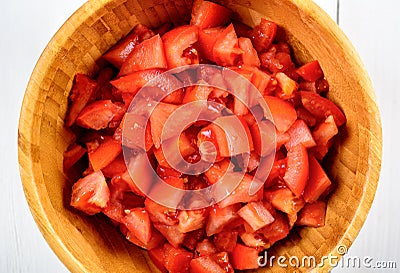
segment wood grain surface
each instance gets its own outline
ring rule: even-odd
[[[45,45],[58,28],[84,1],[41,1],[35,2],[22,1],[6,3],[6,16],[0,19],[3,24],[1,49],[2,59],[1,74],[3,85],[1,109],[5,124],[1,142],[2,148],[1,158],[3,190],[0,194],[1,210],[0,233],[0,272],[63,272],[67,271],[47,245],[32,219],[23,194],[17,167],[16,130],[20,107],[25,87],[33,67]],[[395,140],[400,128],[395,123],[399,116],[399,90],[397,83],[400,59],[396,52],[399,39],[397,27],[400,23],[396,16],[399,5],[395,0],[378,2],[354,0],[348,1],[316,0],[341,26],[355,45],[365,63],[374,84],[383,119],[384,143],[384,158],[380,183],[375,201],[370,214],[364,227],[350,250],[349,255],[370,256],[377,260],[396,260],[400,255],[398,231],[400,227],[400,221],[396,219],[395,209],[400,204],[397,194],[400,189],[395,165],[399,148]],[[349,270],[339,268],[335,271]]]

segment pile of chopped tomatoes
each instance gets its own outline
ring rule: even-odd
[[[258,253],[269,248],[276,242],[285,238],[294,226],[324,227],[327,197],[334,185],[320,164],[331,147],[338,128],[346,123],[345,114],[332,102],[323,96],[330,90],[318,60],[296,67],[289,45],[276,34],[281,31],[276,23],[263,19],[254,29],[232,20],[232,11],[209,1],[195,1],[190,24],[171,28],[170,23],[153,30],[139,24],[103,56],[107,63],[95,79],[77,73],[70,97],[70,104],[65,123],[78,137],[64,154],[64,171],[74,182],[70,205],[89,215],[102,213],[111,219],[129,241],[148,251],[150,258],[162,272],[218,273],[258,268]],[[186,129],[179,138],[179,150],[186,161],[195,162],[200,159],[199,146],[204,141],[212,141],[217,148],[217,160],[208,171],[198,176],[185,175],[171,168],[160,150],[160,138],[163,122],[180,105],[198,100],[207,100],[217,102],[229,108],[243,123],[251,143],[250,161],[246,174],[236,190],[227,198],[208,208],[189,211],[166,208],[146,197],[137,187],[128,172],[123,156],[121,130],[127,109],[138,90],[151,79],[172,68],[199,63],[228,67],[247,78],[262,94],[272,114],[276,131],[276,153],[272,169],[261,190],[252,196],[248,195],[251,180],[263,151],[260,145],[262,137],[252,115],[242,103],[224,90],[196,87],[180,89],[167,96],[157,107],[145,129],[145,147],[148,158],[139,158],[129,167],[139,169],[145,181],[147,171],[142,160],[150,160],[155,171],[167,183],[181,189],[200,189],[216,183],[225,172],[230,160],[224,131],[211,123],[199,122]],[[157,187],[150,181],[146,181],[148,187]],[[230,84],[222,82],[228,89]]]

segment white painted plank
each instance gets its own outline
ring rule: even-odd
[[[392,260],[397,261],[397,268],[400,268],[400,222],[398,216],[400,184],[400,177],[398,169],[398,157],[400,150],[398,139],[400,132],[399,120],[400,116],[400,91],[399,87],[400,69],[400,56],[398,52],[400,41],[399,29],[400,21],[398,14],[400,3],[396,0],[371,1],[359,0],[340,1],[340,25],[355,46],[362,58],[373,82],[382,117],[384,146],[383,151],[383,161],[380,182],[372,208],[365,224],[358,237],[350,250],[349,255],[363,257],[372,257],[374,261],[380,260],[385,261]]]
[[[65,1],[59,0],[46,0],[34,1],[23,0],[19,1],[8,1],[2,2],[2,16],[0,16],[1,34],[0,50],[1,58],[0,74],[1,80],[1,110],[2,124],[0,150],[1,181],[0,204],[0,272],[8,273],[21,272],[68,272],[64,265],[60,262],[43,238],[33,220],[24,197],[17,162],[17,130],[19,114],[23,95],[30,75],[36,62],[47,43],[62,24],[84,1],[80,0]]]
[[[314,2],[318,4],[325,12],[327,12],[330,17],[336,22],[337,22],[337,14],[338,0],[314,0]]]

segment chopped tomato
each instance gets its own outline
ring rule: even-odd
[[[263,189],[262,187],[259,191],[252,195],[250,195],[250,189],[253,182],[253,178],[250,174],[245,174],[245,175],[239,184],[236,188],[231,194],[221,201],[219,202],[219,206],[223,208],[230,205],[237,203],[242,203],[247,202],[258,201],[262,199],[262,193]],[[219,189],[222,190],[224,189]]]
[[[243,218],[251,227],[255,231],[273,222],[275,220],[274,219],[270,212],[263,206],[262,202],[251,202],[241,208],[238,212],[239,216]]]
[[[75,143],[72,143],[64,153],[63,168],[64,172],[66,172],[70,170],[84,155],[86,153],[86,149],[79,145]]]
[[[239,21],[233,21],[232,24],[234,25],[235,31],[236,32],[238,37],[240,37],[251,38],[253,29],[249,26]]]
[[[98,85],[96,81],[92,80],[87,76],[83,74],[77,74],[75,77],[75,82],[71,91],[70,99],[71,103],[68,114],[65,121],[66,126],[72,126],[82,110],[83,110],[93,96],[96,92],[98,88]]]
[[[168,65],[170,69],[182,66],[187,65],[198,63],[198,60],[193,62],[191,58],[184,57],[183,54],[185,49],[197,42],[198,38],[198,26],[180,26],[168,32],[161,37],[164,43],[165,52]]]
[[[159,35],[156,35],[151,38],[146,40],[139,44],[134,47],[132,51],[128,56],[122,66],[119,75],[121,76],[129,74],[138,71],[152,69],[167,69],[167,63],[164,51],[163,43]]]
[[[334,117],[331,115],[326,118],[326,120],[318,125],[313,132],[312,135],[314,138],[317,145],[324,146],[328,145],[329,141],[338,133],[338,129],[334,120]]]
[[[275,150],[275,137],[274,139],[275,133],[275,127],[271,122],[267,120],[263,120],[262,122],[256,123],[253,124],[250,129],[251,134],[254,145],[255,152],[261,157],[269,155],[269,154]]]
[[[135,208],[125,211],[126,215],[123,220],[123,222],[130,232],[138,239],[144,244],[147,245],[151,239],[152,233],[151,229],[152,227],[151,223],[150,218],[147,212],[144,208]]]
[[[211,28],[203,29],[199,31],[198,39],[198,43],[199,49],[202,55],[207,59],[214,62],[213,49],[216,41],[219,35],[222,33],[223,29],[222,27],[217,27],[215,28]]]
[[[153,30],[155,34],[159,34],[161,36],[163,35],[170,30],[171,30],[172,26],[173,26],[171,22],[166,22],[155,29]]]
[[[162,245],[160,246],[149,250],[149,256],[151,260],[158,269],[163,273],[167,273],[167,270],[164,265],[165,257],[164,245]]]
[[[270,245],[272,245],[276,242],[286,237],[289,233],[289,226],[288,221],[285,215],[279,212],[277,212],[275,216],[275,221],[269,225],[268,225],[262,229],[260,231],[264,237],[266,239],[269,241]]]
[[[304,65],[297,69],[296,71],[301,77],[307,81],[312,82],[314,82],[323,77],[324,75],[319,63],[318,60],[315,60]]]
[[[244,270],[255,269],[259,268],[258,262],[259,254],[257,250],[253,248],[248,247],[238,243],[233,251],[230,256],[231,263],[234,269],[240,270]]]
[[[228,170],[230,166],[233,167],[230,165],[230,161],[231,160],[227,159],[222,160],[222,161],[214,163],[204,174],[205,178],[207,179],[208,183],[213,184],[217,183],[225,174]]]
[[[119,156],[108,165],[102,169],[102,171],[105,177],[110,178],[114,177],[116,175],[123,173],[127,170],[126,164],[122,152]]]
[[[257,52],[254,48],[250,38],[241,37],[239,38],[238,39],[238,43],[239,47],[243,50],[243,64],[251,66],[254,66],[259,67],[260,65],[260,61],[258,57]]]
[[[296,225],[315,227],[320,227],[325,225],[326,203],[327,202],[321,201],[317,201],[313,203],[307,203],[303,209],[299,212],[298,218],[296,222]]]
[[[207,239],[203,239],[205,240],[198,242],[198,243],[195,250],[195,255],[196,257],[209,256],[216,253],[217,251],[216,247],[215,246],[212,242]]]
[[[196,210],[184,210],[179,212],[177,217],[179,222],[178,227],[179,229],[182,233],[186,233],[192,231],[197,230],[204,227],[206,218],[207,218],[207,210],[203,209],[200,209]]]
[[[176,248],[180,247],[184,241],[185,237],[185,234],[181,232],[180,231],[177,225],[168,225],[160,223],[154,223],[154,228],[156,228],[166,239],[170,244]]]
[[[112,121],[116,122],[120,122],[125,113],[125,108],[115,104],[110,100],[98,100],[86,106],[80,113],[76,120],[76,124],[84,128],[98,130],[107,128]]]
[[[342,111],[331,101],[313,92],[302,91],[298,93],[300,93],[303,106],[319,120],[325,120],[328,116],[332,115],[335,121],[337,127],[339,127],[345,123],[346,123],[346,118]]]
[[[243,242],[246,246],[254,248],[258,250],[264,249],[270,247],[269,241],[262,237],[263,236],[258,233],[252,231],[250,232],[244,231],[240,233],[240,237]]]
[[[317,121],[315,117],[303,107],[302,106],[295,109],[297,113],[298,119],[303,120],[309,127],[313,127],[315,126]]]
[[[290,128],[288,131],[287,131],[290,137],[289,141],[285,144],[286,148],[290,150],[292,148],[297,145],[301,143],[304,147],[308,148],[316,146],[316,144],[308,126],[307,125],[303,120],[298,119]]]
[[[110,196],[110,192],[105,179],[101,171],[97,171],[90,174],[79,180],[73,185],[72,189],[71,206],[72,206],[86,213],[86,214],[93,215],[101,211],[106,206]]]
[[[277,26],[274,22],[266,20],[262,17],[260,24],[253,29],[252,38],[253,43],[255,48],[258,52],[262,52],[266,50],[267,50],[274,40],[277,32]]]
[[[222,31],[216,40],[213,49],[213,58],[216,63],[221,66],[233,66],[242,63],[243,50],[239,48],[238,39],[232,24],[231,24]]]
[[[264,96],[264,98],[268,106],[273,118],[274,123],[279,132],[286,132],[293,124],[296,120],[297,119],[297,115],[296,111],[293,106],[289,103],[281,99],[271,96]]]
[[[317,200],[321,195],[323,193],[331,186],[331,182],[329,178],[319,163],[313,155],[309,155],[309,177],[306,188],[305,188],[303,196],[306,202],[313,202]]]
[[[187,251],[182,248],[176,248],[167,243],[164,245],[165,261],[165,266],[169,273],[182,273],[189,272],[190,263],[193,257],[192,253],[191,253]]]
[[[284,73],[280,72],[278,72],[275,76],[282,91],[282,93],[280,96],[281,98],[286,99],[291,98],[294,96],[294,92],[297,91],[298,87],[298,84],[294,80],[289,77]]]
[[[218,273],[226,273],[226,272],[212,257],[208,256],[203,256],[193,259],[190,263],[190,272],[193,273],[211,273],[209,272]]]
[[[223,129],[214,123],[211,124],[203,128],[198,134],[198,139],[197,144],[200,150],[200,154],[201,154],[203,159],[207,161],[209,151],[207,151],[202,143],[207,142],[211,142],[216,149],[217,155],[216,154],[217,161],[220,161],[224,156],[229,158],[230,154],[229,147],[227,138],[225,133]]]
[[[161,138],[163,130],[163,128],[166,122],[169,117],[178,107],[178,106],[172,104],[162,103],[158,103],[157,105],[152,112],[150,117],[151,133],[153,142],[156,149],[160,148],[161,144]]]
[[[205,83],[206,82],[198,82],[197,85],[191,88],[187,88],[185,95],[182,102],[184,104],[196,101],[207,101],[210,94],[213,90],[214,88],[204,85],[201,85]]]
[[[128,35],[121,40],[106,53],[103,56],[104,59],[108,61],[116,67],[120,68],[130,53],[136,45],[147,39],[151,38],[154,34],[151,30],[142,24],[137,24],[133,29]]]
[[[209,1],[199,0],[195,0],[193,5],[191,21],[190,24],[198,26],[201,29],[220,26],[223,26],[230,21],[232,13],[230,9]]]
[[[268,190],[264,192],[265,199],[271,203],[277,209],[288,214],[295,214],[303,207],[305,203],[303,198],[301,197],[297,197],[293,194],[291,190],[287,188],[280,188],[278,189]]]
[[[228,230],[226,231],[222,231],[214,235],[214,243],[218,251],[231,252],[233,251],[236,245],[237,241],[238,231]]]
[[[90,163],[94,171],[96,171],[100,170],[104,168],[117,158],[116,157],[122,152],[122,146],[120,142],[111,138],[101,143],[99,147],[93,151],[88,153]]]
[[[165,207],[153,201],[149,198],[146,198],[145,203],[145,207],[149,214],[150,218],[151,219],[153,223],[161,223],[170,226],[174,225],[178,223],[177,215],[177,211],[176,210]]]
[[[210,211],[209,217],[206,224],[206,230],[207,236],[210,236],[220,232],[224,229],[224,227],[239,217],[237,213],[240,208],[240,204],[235,204],[230,206],[226,206],[222,208],[218,205],[214,205]]]
[[[309,167],[307,149],[301,144],[299,144],[288,151],[287,158],[287,166],[285,174],[283,178],[290,190],[298,197],[302,195],[308,179]]]

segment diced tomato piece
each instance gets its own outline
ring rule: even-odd
[[[227,230],[218,233],[214,235],[214,243],[218,251],[232,252],[236,246],[238,233],[237,231]]]
[[[198,26],[201,29],[220,26],[223,26],[229,22],[231,18],[232,12],[230,9],[209,1],[199,0],[195,0],[193,5],[191,21],[190,24]]]
[[[297,115],[296,111],[293,106],[289,103],[281,99],[271,96],[264,96],[264,98],[268,106],[273,118],[274,122],[275,125],[278,131],[282,132],[286,132],[293,124],[296,120],[297,119]]]
[[[290,139],[285,145],[288,150],[301,143],[304,147],[309,148],[315,146],[316,144],[312,135],[306,123],[302,120],[298,119],[290,128],[287,132],[290,136]]]
[[[157,105],[152,112],[150,117],[151,133],[153,141],[155,148],[160,148],[161,144],[161,138],[163,130],[163,128],[167,120],[172,113],[177,110],[179,106],[171,104],[163,103],[158,103]]]
[[[206,218],[207,216],[207,210],[203,209],[200,209],[196,210],[183,210],[179,212],[177,217],[179,221],[178,227],[179,229],[182,233],[186,233],[192,231],[197,230],[204,227]]]
[[[316,81],[324,76],[324,74],[322,70],[318,61],[319,60],[315,60],[313,61],[308,63],[302,66],[295,71],[301,76],[301,77],[307,81],[311,82],[315,82]]]
[[[152,166],[149,165],[147,154],[143,153],[144,154],[137,154],[134,158],[130,158],[127,168],[130,172],[126,171],[121,175],[121,178],[129,187],[131,191],[140,196],[146,196],[149,192],[152,185],[153,173]],[[140,189],[137,185],[139,180],[141,188]]]
[[[234,66],[242,63],[243,50],[239,48],[238,39],[232,24],[231,24],[222,31],[216,40],[213,49],[213,58],[216,63],[221,66]]]
[[[135,209],[126,210],[125,213],[127,213],[123,220],[123,222],[130,232],[145,245],[149,243],[152,235],[152,228],[150,218],[147,212],[144,208],[133,208]]]
[[[252,195],[250,195],[250,189],[251,185],[253,182],[253,178],[250,174],[245,174],[243,178],[239,184],[236,188],[231,194],[221,201],[219,202],[219,206],[222,208],[237,203],[243,203],[248,202],[257,201],[261,200],[263,196],[262,195],[263,189],[262,187],[259,191]],[[222,190],[224,189],[219,189]]]
[[[242,232],[240,233],[240,237],[244,244],[249,247],[255,248],[258,250],[265,249],[271,246],[270,245],[270,244],[268,240],[267,240],[261,235],[252,231],[250,232]]]
[[[109,200],[110,196],[110,192],[105,179],[101,171],[96,171],[80,179],[73,185],[72,189],[71,206],[72,206],[86,213],[86,214],[93,215],[101,211],[107,204]]]
[[[154,29],[153,30],[155,34],[159,34],[160,36],[164,35],[164,34],[172,29],[173,25],[171,22],[167,22]]]
[[[298,86],[297,82],[293,80],[284,73],[282,72],[278,72],[275,76],[282,91],[282,95],[280,97],[284,99],[288,99],[293,97],[294,96],[294,92],[297,91],[298,87]]]
[[[198,27],[185,25],[173,29],[162,36],[162,39],[164,43],[165,52],[168,65],[170,69],[182,66],[191,64],[198,63],[198,60],[194,62],[191,58],[183,57],[184,50],[192,45],[197,42],[198,38]]]
[[[201,153],[203,160],[207,160],[209,152],[203,148],[202,144],[204,142],[212,142],[217,151],[217,156],[216,161],[220,161],[222,156],[229,157],[230,154],[227,137],[223,129],[217,125],[212,123],[204,128],[198,133],[198,139],[197,144],[200,150],[200,155]]]
[[[298,197],[302,195],[308,179],[309,167],[307,150],[301,143],[288,151],[287,158],[287,166],[285,174],[283,178],[286,184],[293,193]]]
[[[303,120],[309,127],[313,127],[316,125],[316,121],[317,122],[315,117],[303,107],[302,106],[295,109],[297,113],[298,119]]]
[[[261,52],[267,50],[274,40],[277,32],[277,27],[276,23],[267,20],[263,18],[262,17],[260,24],[253,29],[252,38],[253,43],[255,48],[258,52]]]
[[[249,26],[239,21],[233,21],[232,24],[234,25],[235,31],[236,32],[238,37],[252,38],[252,33],[253,29]]]
[[[168,94],[162,101],[162,102],[167,103],[179,105],[183,103],[183,99],[185,95],[185,91],[183,88],[173,91],[173,92]]]
[[[256,249],[245,246],[239,243],[238,243],[233,251],[230,256],[231,263],[234,269],[241,270],[257,269],[259,267],[258,263],[259,253]]]
[[[250,130],[251,133],[255,151],[259,156],[263,157],[268,155],[275,150],[275,137],[274,139],[275,133],[275,126],[268,120],[264,120],[258,123],[254,123]]]
[[[182,248],[176,248],[167,243],[164,245],[165,261],[165,266],[169,273],[189,273],[189,271],[190,263],[193,257],[192,253],[191,253],[187,251]]]
[[[303,106],[319,120],[325,120],[328,116],[332,115],[335,121],[337,127],[339,127],[345,123],[346,123],[346,118],[342,111],[338,107],[338,106],[331,101],[313,92],[302,91],[298,93],[300,93]]]
[[[277,47],[276,45],[272,45],[268,51],[260,54],[261,66],[267,69],[271,72],[275,74],[280,73],[278,72],[283,72],[287,73],[290,69],[294,69],[295,66],[291,58],[290,53],[283,52],[279,52],[277,51]],[[298,76],[297,73],[296,76]]]
[[[253,171],[259,166],[260,162],[260,156],[254,151],[250,153],[250,155],[247,168],[247,172],[251,173]]]
[[[163,273],[167,273],[167,270],[164,265],[165,263],[165,256],[164,245],[162,245],[160,246],[149,250],[149,256],[151,260],[158,269]]]
[[[152,69],[164,69],[168,68],[163,44],[161,37],[158,35],[156,35],[151,38],[146,40],[139,44],[134,47],[132,51],[128,56],[122,66],[119,73],[120,76],[126,75],[138,71]]]
[[[209,272],[218,273],[226,273],[226,271],[221,267],[219,265],[212,257],[208,256],[202,256],[191,260],[190,265],[190,273],[211,273]]]
[[[168,225],[160,223],[153,223],[154,227],[155,228],[165,237],[170,244],[176,248],[180,247],[184,241],[185,237],[185,234],[179,231],[179,229],[177,225]]]
[[[263,93],[264,95],[265,91],[270,84],[271,80],[271,76],[266,73],[263,71],[255,67],[251,70],[253,71],[253,75],[251,81],[255,87],[259,90],[262,95]]]
[[[298,218],[296,222],[297,225],[315,227],[321,227],[325,225],[326,203],[327,202],[321,201],[317,201],[313,203],[307,203],[303,209],[299,212]]]
[[[298,212],[303,207],[305,203],[303,198],[301,197],[297,197],[293,194],[291,190],[287,188],[280,188],[278,189],[268,190],[264,192],[265,199],[270,202],[271,202],[274,207],[279,210],[288,214],[294,214]]]
[[[274,184],[275,180],[275,179],[279,178],[282,180],[286,171],[287,164],[287,160],[286,158],[282,159],[277,159],[275,158],[274,162],[268,177],[266,183],[265,182],[265,187],[268,187]]]
[[[207,84],[204,82],[198,82],[199,85],[197,85],[191,88],[187,88],[186,91],[184,98],[182,102],[184,104],[196,101],[207,101],[210,94],[213,90],[214,88],[209,86],[201,85],[203,84]]]
[[[172,177],[181,177],[182,175],[183,174],[174,169],[162,166],[163,165],[159,165],[158,167],[157,165],[157,169],[156,171],[160,178],[165,179],[163,178]]]
[[[222,27],[218,27],[216,28],[211,28],[203,29],[199,31],[198,43],[199,49],[202,55],[207,59],[214,62],[213,49],[216,41],[220,34],[222,33],[223,29]]]
[[[176,210],[165,207],[153,201],[149,198],[146,198],[145,203],[145,207],[149,214],[150,218],[151,219],[153,223],[160,223],[171,226],[176,224],[178,223],[177,216],[177,212]]]
[[[264,237],[269,241],[270,245],[272,245],[276,242],[284,238],[288,235],[290,230],[289,227],[288,221],[286,217],[283,213],[277,212],[275,216],[275,221],[269,225],[260,230]]]
[[[76,124],[84,128],[98,130],[107,128],[112,121],[121,121],[122,118],[125,112],[124,108],[115,104],[110,100],[98,100],[86,106],[80,113],[76,120]]]
[[[290,136],[288,132],[284,132],[284,133],[277,131],[276,132],[276,150],[278,150],[284,145],[288,142],[290,141]]]
[[[324,146],[328,145],[329,141],[338,133],[338,129],[334,120],[334,117],[331,115],[327,117],[325,121],[318,125],[315,129],[312,134],[314,138],[317,145]]]
[[[121,77],[115,80],[111,81],[111,84],[121,92],[131,94],[133,99],[133,97],[142,87],[150,81],[154,79],[160,75],[163,71],[158,69],[150,69],[152,70],[137,71],[139,72],[132,73],[126,76]]]
[[[149,28],[141,24],[137,24],[133,29],[127,36],[122,39],[106,53],[103,56],[103,58],[113,64],[116,68],[120,68],[128,56],[136,45],[147,39],[151,38],[154,34]]]
[[[202,241],[198,242],[194,254],[195,252],[196,257],[209,256],[218,252],[214,244],[210,240],[206,239],[205,239]]]
[[[64,153],[63,165],[63,169],[65,173],[66,172],[72,168],[84,155],[86,153],[86,149],[79,145],[75,143],[72,143]]]
[[[312,154],[309,157],[309,177],[306,188],[305,188],[303,196],[306,202],[313,202],[317,200],[320,196],[323,193],[331,186],[331,182],[329,178],[319,163]]]
[[[81,74],[77,74],[75,77],[75,81],[71,91],[70,100],[71,100],[71,104],[65,121],[65,125],[69,127],[73,125],[80,113],[85,107],[96,92],[98,88],[98,85],[96,81],[90,79],[87,75]]]
[[[115,160],[118,155],[122,152],[122,147],[121,142],[115,140],[111,138],[100,144],[100,145],[97,149],[93,151],[88,153],[90,163],[94,171],[97,171],[103,169],[113,161]]]
[[[192,231],[186,234],[185,237],[183,244],[186,248],[192,251],[194,251],[196,247],[197,243],[205,238],[205,231],[204,229],[200,229],[198,230]]]
[[[204,174],[208,182],[208,183],[213,184],[217,183],[224,175],[228,170],[228,168],[231,166],[233,169],[233,165],[230,165],[230,161],[229,159],[225,159],[219,162],[215,162]]]
[[[275,220],[274,219],[270,212],[263,206],[262,202],[250,202],[241,208],[238,212],[239,216],[243,218],[251,227],[253,230],[257,230],[273,222]]]
[[[122,152],[117,158],[104,168],[103,167],[102,171],[105,177],[110,178],[111,178],[116,175],[123,173],[127,170],[126,164]]]
[[[238,39],[238,43],[239,47],[243,50],[243,64],[250,66],[254,66],[259,67],[260,65],[260,61],[256,50],[255,50],[251,41],[249,38],[241,37],[239,38]]]
[[[222,231],[226,225],[227,225],[239,217],[236,212],[241,208],[240,204],[235,204],[233,205],[222,208],[218,205],[214,205],[210,211],[209,217],[206,224],[206,230],[207,236],[211,236]]]

